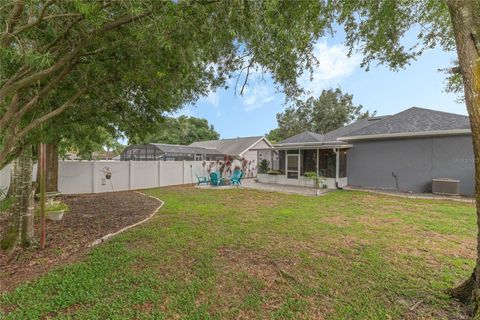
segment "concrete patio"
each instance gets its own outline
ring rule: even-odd
[[[242,187],[245,188],[254,189],[273,192],[280,192],[290,194],[296,194],[310,196],[315,196],[315,192],[312,187],[296,186],[292,185],[272,184],[257,182],[253,179],[246,179],[242,181]],[[317,189],[317,195],[322,195],[330,191],[328,189]]]

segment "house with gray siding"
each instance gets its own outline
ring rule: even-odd
[[[305,173],[313,171],[323,178],[328,189],[349,186],[417,192],[432,192],[432,179],[451,179],[460,181],[460,195],[474,195],[474,159],[469,118],[466,116],[421,108],[413,107],[394,115],[374,117],[359,120],[349,125],[324,134],[305,132],[289,138],[273,146],[279,153],[278,177],[259,176],[259,181],[299,185],[306,185],[312,181],[306,180]]]

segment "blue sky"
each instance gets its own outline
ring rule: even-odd
[[[363,105],[366,110],[376,110],[378,115],[383,115],[396,113],[412,106],[428,108],[462,114],[466,114],[466,109],[464,103],[457,103],[458,95],[444,92],[445,84],[445,74],[437,70],[449,66],[454,57],[454,52],[444,52],[439,48],[428,51],[416,61],[413,62],[403,70],[396,72],[392,71],[385,67],[372,65],[368,73],[360,67],[361,56],[355,54],[349,59],[346,55],[346,49],[337,38],[320,40],[315,47],[316,55],[320,62],[314,73],[314,81],[308,81],[307,77],[303,77],[300,82],[317,97],[323,89],[339,87],[345,92],[353,94],[354,103]],[[199,100],[195,105],[187,106],[178,113],[207,119],[220,134],[222,138],[228,138],[244,136],[263,135],[277,126],[275,115],[284,109],[284,95],[276,91],[275,86],[258,72],[253,74],[243,97],[236,94],[232,84],[228,90],[220,89]]]

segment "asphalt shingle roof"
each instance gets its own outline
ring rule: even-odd
[[[364,136],[382,134],[407,133],[417,133],[433,131],[464,129],[470,129],[470,124],[468,116],[461,115],[417,107],[413,107],[394,115],[386,116],[372,117],[358,120],[348,125],[324,134],[323,135],[308,131],[303,132],[279,142],[278,144],[296,144],[317,142],[323,144],[342,144],[341,137]]]
[[[382,117],[372,117],[358,120],[350,124],[332,131],[328,132],[324,135],[308,131],[303,132],[279,142],[278,144],[288,144],[309,143],[316,142],[324,144],[341,144],[342,142],[337,140],[338,137],[344,136],[352,132],[373,124],[389,116]]]
[[[193,147],[199,147],[215,149],[219,151],[223,154],[234,156],[238,156],[248,148],[256,142],[262,138],[262,136],[255,136],[253,137],[244,137],[228,139],[214,140],[195,142],[189,145]]]
[[[299,143],[310,142],[322,142],[323,140],[323,136],[322,134],[318,134],[310,131],[306,131],[288,138],[279,142],[279,144]]]
[[[351,132],[341,135],[344,136],[359,136],[383,134],[404,133],[410,133],[462,129],[470,129],[470,124],[468,116],[461,115],[439,111],[415,107],[413,107],[383,119],[373,124]]]

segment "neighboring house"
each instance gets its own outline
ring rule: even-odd
[[[466,116],[414,107],[394,115],[362,119],[346,126],[322,135],[311,132],[305,132],[289,138],[274,145],[274,149],[279,151],[279,170],[282,174],[275,178],[276,183],[305,185],[311,182],[304,177],[305,172],[312,171],[325,178],[325,184],[330,188],[347,186],[345,185],[375,188],[393,189],[416,192],[430,192],[432,188],[432,179],[443,178],[460,180],[460,193],[466,195],[474,195],[474,159],[469,118]],[[259,180],[272,182],[272,178],[260,174]]]
[[[253,137],[243,137],[228,139],[213,140],[196,142],[190,144],[190,146],[208,148],[213,148],[225,154],[235,157],[243,158],[256,165],[258,161],[257,155],[262,153],[262,158],[271,160],[273,152],[271,143],[263,136],[255,136]]]
[[[213,162],[225,160],[227,156],[243,159],[247,161],[243,166],[248,176],[255,176],[257,171],[257,152],[267,157],[271,158],[274,153],[271,143],[264,137],[258,136],[256,137],[247,137],[228,139],[214,140],[195,142],[187,146],[185,145],[160,144],[154,143],[139,145],[132,145],[125,148],[121,154],[121,161],[153,161],[157,160],[168,161],[209,161]]]

